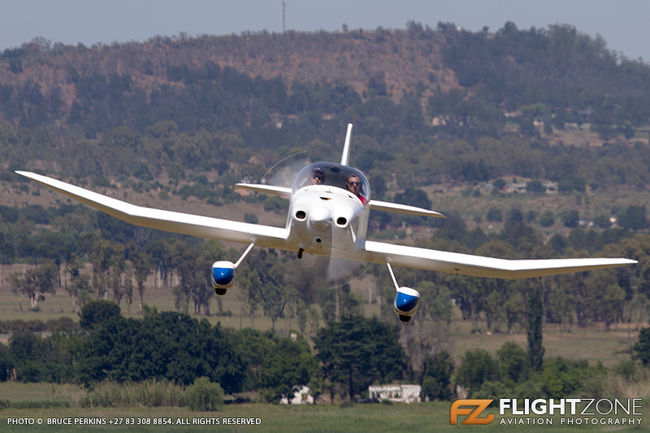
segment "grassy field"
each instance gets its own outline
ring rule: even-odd
[[[228,406],[220,412],[194,412],[178,408],[115,408],[83,410],[79,409],[37,409],[3,410],[0,414],[0,430],[10,432],[130,431],[149,432],[184,432],[191,431],[254,432],[258,433],[273,432],[289,433],[294,432],[384,432],[389,433],[404,432],[415,433],[473,431],[490,432],[507,430],[533,432],[615,431],[626,432],[650,432],[650,420],[645,419],[640,426],[615,427],[606,425],[572,426],[562,425],[559,417],[553,417],[553,425],[504,426],[499,424],[502,418],[497,413],[494,421],[489,425],[479,426],[449,425],[449,402],[434,402],[432,403],[355,405],[348,407],[329,405],[282,407],[274,405],[251,404]],[[47,425],[55,418],[59,420],[71,418],[71,422],[98,419],[107,425]],[[8,419],[25,417],[35,425],[8,425]],[[238,418],[251,419],[254,425],[223,425],[227,422],[233,422]],[[199,425],[198,422],[216,422],[220,425]],[[109,425],[111,421],[121,422],[121,425]],[[641,413],[649,412],[647,404]],[[173,423],[161,426],[160,421]],[[40,420],[42,425],[35,424]]]

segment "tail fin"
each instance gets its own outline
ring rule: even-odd
[[[340,163],[343,165],[349,165],[349,157],[351,133],[353,126],[353,124],[349,123],[347,127],[347,131],[345,140],[344,145],[344,147]]]

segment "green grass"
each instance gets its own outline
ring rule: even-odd
[[[273,432],[291,433],[296,432],[363,432],[392,433],[401,432],[416,433],[473,431],[490,432],[503,431],[504,427],[498,424],[499,415],[491,425],[479,426],[449,425],[449,402],[434,402],[407,405],[397,404],[388,405],[380,404],[364,405],[358,404],[346,408],[336,405],[328,405],[283,407],[274,405],[248,404],[227,406],[220,412],[197,412],[176,408],[156,408],[150,409],[118,408],[85,410],[68,408],[53,410],[38,409],[4,410],[0,416],[2,431],[15,432],[123,431],[164,432],[208,431],[231,432],[249,431],[258,433]],[[610,426],[562,426],[556,416],[553,425],[512,427],[512,431],[538,432],[552,432],[597,431],[644,432],[650,431],[648,418],[641,426],[614,428]],[[47,418],[57,418],[74,417],[111,419],[122,419],[123,424],[119,426],[69,426],[47,425]],[[44,426],[11,426],[7,424],[7,417],[25,417],[43,420]],[[249,426],[241,425],[223,425],[223,418],[260,418],[262,424]],[[191,425],[193,418],[218,418],[221,425]],[[169,419],[173,422],[189,420],[190,425],[154,425],[155,420]],[[135,421],[136,426],[124,424],[130,417]],[[644,415],[649,412],[647,403],[643,409]]]

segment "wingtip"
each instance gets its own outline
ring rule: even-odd
[[[30,171],[18,170],[14,170],[14,173],[27,178],[33,179],[35,173],[29,172]]]

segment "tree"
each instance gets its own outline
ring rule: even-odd
[[[507,381],[511,384],[515,384],[520,383],[528,379],[530,372],[530,365],[526,351],[514,342],[507,342],[498,350],[497,354],[499,362],[502,380]]]
[[[0,344],[0,382],[4,382],[10,379],[11,375],[11,371],[13,370],[15,363],[13,358],[10,353],[8,348],[4,344]]]
[[[207,376],[213,382],[219,383],[226,393],[241,392],[245,377],[245,366],[235,350],[231,337],[218,326],[212,327],[206,320],[198,321],[185,314],[174,312],[147,312],[142,319],[128,319],[121,316],[106,322],[91,331],[84,347],[80,367],[81,381],[87,384],[107,379],[119,382],[130,381],[142,381],[150,378],[165,379],[187,385],[193,383],[198,377]]]
[[[487,220],[491,222],[501,222],[503,219],[502,213],[501,213],[500,209],[499,209],[495,207],[491,207],[488,211],[487,216]]]
[[[645,365],[650,365],[650,327],[640,329],[638,340],[633,346],[633,358],[641,361]]]
[[[92,249],[89,257],[93,267],[93,285],[95,289],[96,299],[107,295],[107,289],[109,272],[111,268],[116,262],[117,257],[124,257],[124,249],[122,245],[110,241],[102,238],[96,238],[92,245]]]
[[[624,228],[630,230],[635,230],[644,229],[648,227],[648,222],[646,216],[646,209],[645,205],[641,206],[630,205],[626,209],[624,213],[620,216],[619,221],[620,225]]]
[[[499,370],[497,362],[492,358],[488,352],[483,349],[475,349],[467,351],[461,359],[461,363],[456,373],[456,382],[468,388],[471,394],[479,390],[481,386],[484,382],[498,379]]]
[[[29,270],[23,274],[13,274],[11,279],[14,291],[28,296],[30,300],[30,305],[32,309],[37,309],[39,299],[43,298],[44,293],[53,292],[58,278],[58,268],[53,262],[49,262]]]
[[[80,315],[80,325],[82,329],[91,330],[113,319],[120,317],[120,308],[116,303],[105,300],[97,300],[87,303],[82,307]]]
[[[280,338],[274,348],[274,354],[267,358],[264,366],[261,371],[261,385],[266,391],[267,398],[271,401],[277,401],[285,397],[290,402],[295,392],[303,386],[308,385],[313,377],[318,374],[319,367],[316,359],[311,355],[307,342],[302,338],[296,341],[286,338]]]
[[[588,274],[584,281],[584,293],[583,300],[587,317],[596,321],[603,321],[608,330],[611,324],[620,320],[623,314],[623,310],[625,299],[625,290],[620,286],[615,274],[610,271],[603,271]]]
[[[178,250],[173,262],[180,279],[180,285],[174,288],[175,300],[175,305],[177,309],[187,313],[189,309],[189,305],[192,294],[196,287],[204,284],[204,278],[201,278],[202,274],[201,270],[198,265],[196,259],[200,253],[198,249],[187,244],[183,244]]]
[[[83,264],[76,256],[69,260],[66,266],[66,270],[70,275],[70,283],[66,285],[66,290],[71,296],[73,300],[73,311],[77,311],[77,308],[87,302],[91,299],[91,295],[90,276],[81,273]]]
[[[542,342],[542,337],[543,331],[542,327],[543,317],[543,293],[541,281],[538,283],[532,283],[529,288],[528,293],[528,323],[527,330],[528,354],[530,366],[533,371],[540,371],[542,368],[544,352],[545,352]]]
[[[536,179],[532,179],[526,186],[526,189],[529,193],[537,195],[541,195],[545,193],[546,189],[540,181]]]
[[[251,297],[250,289],[257,293],[251,295],[260,300],[265,315],[271,319],[271,330],[275,331],[275,325],[278,319],[284,316],[285,309],[291,297],[291,293],[295,293],[295,289],[285,280],[285,276],[290,274],[288,268],[288,264],[281,255],[272,250],[268,251],[262,250],[249,259],[251,268],[258,269],[257,276],[259,283],[253,284],[254,278],[246,282],[249,293],[249,298]]]
[[[451,397],[451,379],[454,369],[454,365],[450,355],[445,351],[441,351],[436,353],[433,357],[429,355],[424,359],[421,378],[422,393],[424,397],[430,400],[436,399],[441,400],[449,400]]]
[[[579,222],[579,212],[576,210],[568,210],[570,211],[566,211],[562,212],[561,217],[564,226],[568,228],[574,228],[578,226]]]
[[[552,226],[555,222],[555,219],[552,211],[548,210],[547,210],[540,216],[539,221],[540,225],[543,227],[548,227]]]
[[[376,317],[371,319],[359,316],[345,318],[339,322],[333,322],[319,331],[314,341],[317,352],[317,358],[321,361],[324,378],[341,387],[351,401],[377,379],[386,382],[400,379],[404,376],[407,364],[406,356],[398,341],[398,331],[396,327],[379,321]]]
[[[149,255],[145,250],[138,249],[130,251],[129,258],[133,266],[139,300],[139,310],[142,311],[143,299],[145,288],[144,284],[149,274],[151,274],[151,259]]]

